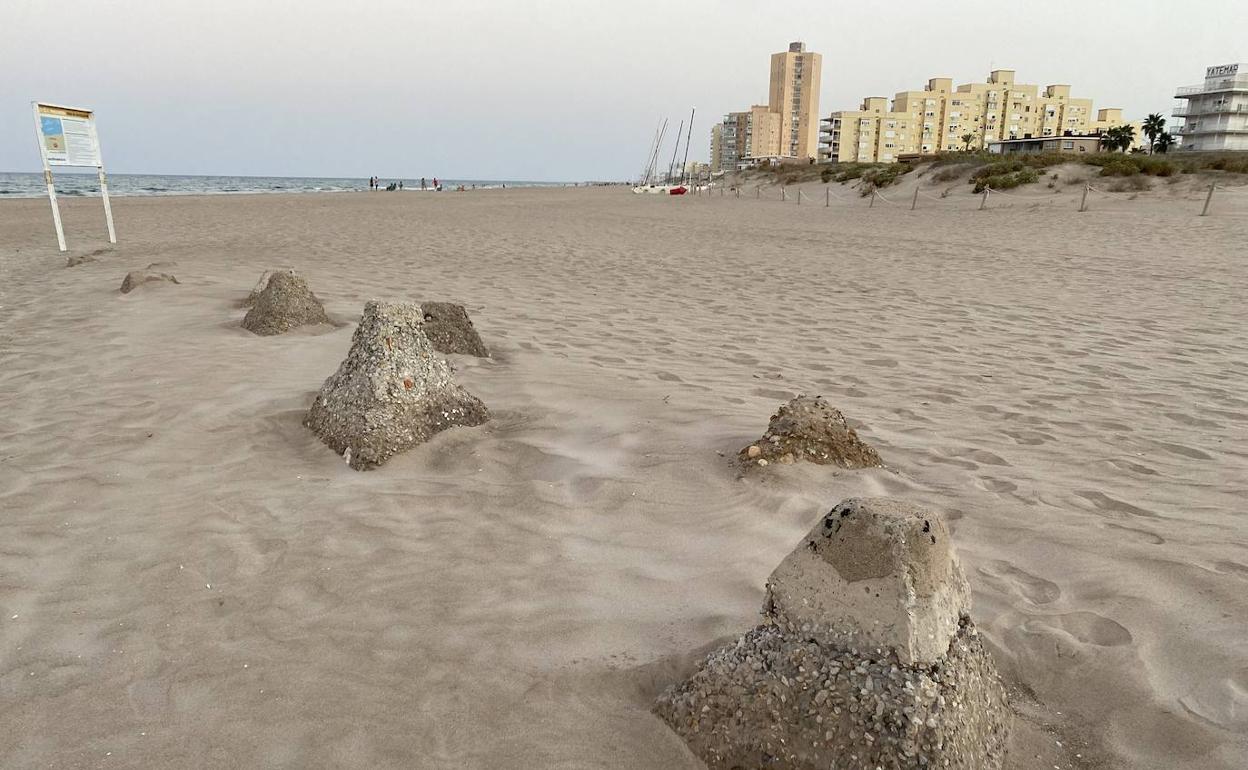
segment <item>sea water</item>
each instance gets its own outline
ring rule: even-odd
[[[369,191],[368,179],[316,177],[267,177],[113,174],[107,176],[110,196],[141,196],[333,192]],[[47,195],[42,173],[0,172],[0,199],[41,197]],[[56,193],[65,197],[99,195],[98,179],[95,174],[53,172]],[[571,184],[514,180],[470,180],[438,179],[444,190],[453,190],[462,184],[465,188],[534,187],[563,187]],[[405,191],[420,192],[420,179],[381,179],[381,189],[393,182],[403,181]]]

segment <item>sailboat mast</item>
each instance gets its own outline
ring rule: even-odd
[[[679,150],[680,138],[680,134],[684,127],[683,118],[676,134],[676,142],[673,149],[672,159],[670,163],[666,181],[669,185],[671,182],[674,171],[676,157]]]
[[[654,148],[658,139],[661,121],[656,122],[656,128],[652,138],[652,142],[648,149],[646,161],[643,170],[643,178],[642,185],[648,184],[649,169],[651,164],[651,158],[654,152]]]
[[[688,129],[688,133],[686,137],[686,144],[681,177],[681,185],[685,184],[685,175],[688,168],[688,156],[694,118],[696,112],[696,108],[691,108],[691,114]]]
[[[668,120],[664,119],[660,133],[652,154],[647,171],[645,184],[650,184],[652,178],[655,174],[658,159],[663,139],[665,137]]]

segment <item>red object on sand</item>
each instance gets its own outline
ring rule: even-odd
[[[683,195],[687,193],[687,189],[683,186],[677,186],[669,191],[671,195]]]

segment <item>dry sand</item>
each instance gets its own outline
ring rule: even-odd
[[[1073,191],[989,211],[805,205],[701,196],[675,201],[608,188],[431,195],[370,194],[130,199],[114,201],[121,244],[72,269],[55,249],[46,201],[0,201],[0,767],[511,767],[697,768],[698,762],[648,709],[660,690],[690,672],[699,652],[756,624],[766,576],[825,510],[849,495],[893,495],[944,511],[974,590],[974,616],[1006,677],[1044,702],[1025,711],[1054,734],[1023,722],[1011,766],[1241,767],[1248,748],[1248,543],[1243,516],[1248,490],[1247,202],[1198,219],[1199,200],[1121,203],[1076,215]],[[346,353],[354,324],[259,338],[240,328],[240,306],[261,270],[283,265],[306,275],[333,318],[357,319],[366,299],[463,301],[494,358],[454,357],[458,381],[489,404],[495,419],[480,428],[450,430],[371,473],[354,472],[300,423],[315,393]],[[802,463],[740,481],[734,458],[785,398],[821,392],[880,453],[888,467],[853,472]],[[99,249],[103,227],[97,200],[67,200],[64,209],[73,254]],[[175,261],[179,284],[152,284],[121,296],[121,277],[154,261]]]

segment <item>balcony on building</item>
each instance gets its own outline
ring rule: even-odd
[[[1176,90],[1175,98],[1184,99],[1205,95],[1221,93],[1248,93],[1248,73],[1219,79],[1211,79],[1202,84],[1190,86],[1180,87]]]
[[[1195,117],[1209,115],[1231,115],[1248,114],[1248,103],[1242,104],[1212,104],[1212,105],[1188,102],[1188,104],[1176,106],[1171,113],[1173,117]]]

